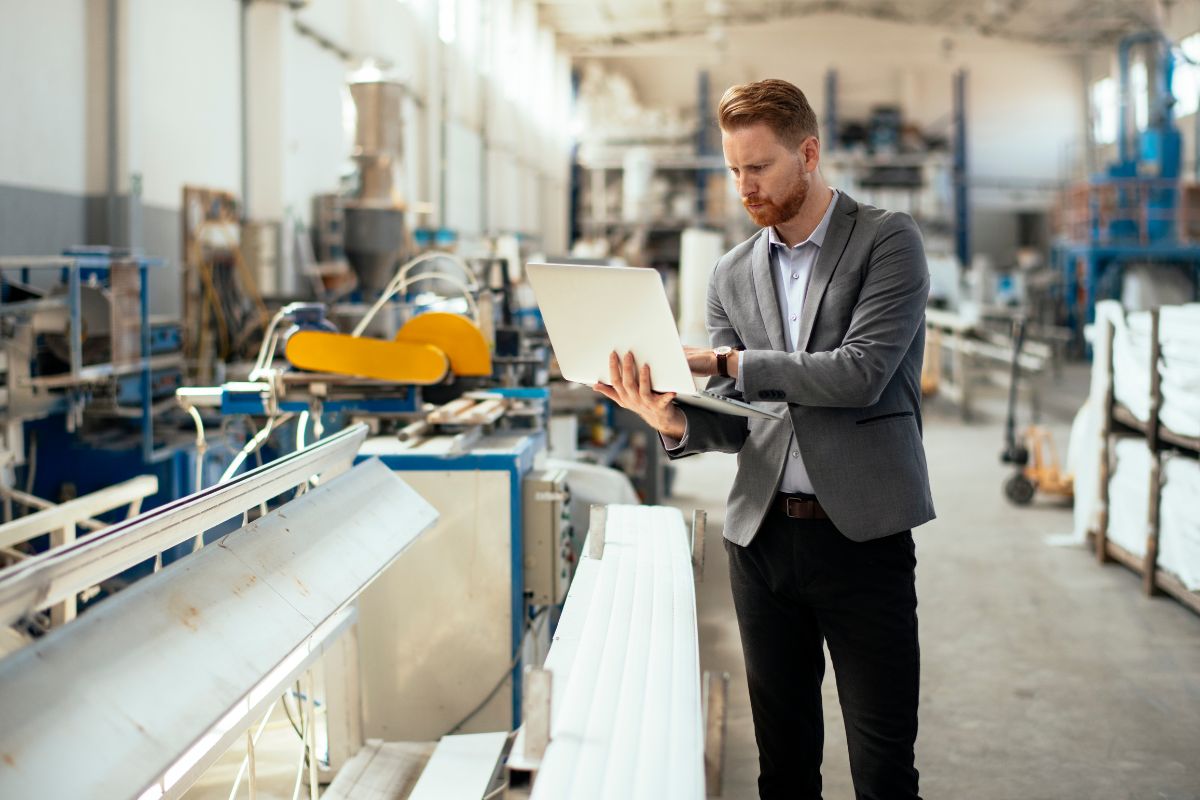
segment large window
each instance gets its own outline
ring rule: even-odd
[[[1115,79],[1111,77],[1106,77],[1094,83],[1091,92],[1093,131],[1093,140],[1099,144],[1110,144],[1116,141],[1117,135],[1118,100],[1117,84]]]
[[[1181,60],[1177,60],[1172,85],[1172,90],[1176,100],[1175,113],[1177,117],[1195,113],[1200,103],[1200,32],[1183,39],[1180,43],[1180,48],[1185,56],[1191,63]]]

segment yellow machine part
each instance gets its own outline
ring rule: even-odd
[[[290,363],[301,369],[411,384],[429,385],[438,383],[446,377],[450,363],[446,354],[439,347],[425,343],[406,341],[386,341],[337,333],[316,331],[299,331],[288,339],[285,355]]]
[[[478,327],[469,320],[459,315],[445,312],[427,312],[408,321],[397,334],[395,342],[421,343],[431,345],[445,353],[449,360],[451,371],[458,376],[488,376],[492,374],[492,364],[487,342]]]

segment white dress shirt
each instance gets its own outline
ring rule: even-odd
[[[838,196],[836,188],[822,218],[806,240],[790,247],[780,239],[774,225],[768,231],[770,261],[774,274],[777,299],[784,324],[787,352],[795,352],[799,336],[801,316],[810,276],[823,243]],[[793,430],[788,456],[779,487],[779,492],[815,494],[814,490]],[[753,351],[739,353],[735,385],[739,392],[744,391],[742,375],[747,363],[753,363]]]
[[[806,240],[790,247],[780,239],[774,225],[768,231],[770,262],[774,274],[777,299],[785,326],[787,352],[795,352],[799,336],[800,320],[810,276],[822,246],[839,193],[835,188],[829,203],[821,220]],[[789,453],[778,491],[788,493],[815,494],[793,430],[791,437]],[[740,392],[744,392],[742,377],[744,366],[753,360],[752,350],[739,353],[734,387]],[[663,443],[669,450],[677,447],[687,439],[686,421],[684,435],[679,441],[660,433]]]

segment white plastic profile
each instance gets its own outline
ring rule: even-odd
[[[366,437],[366,425],[359,424],[333,435],[304,450],[289,454],[221,485],[217,485],[148,511],[31,558],[0,572],[0,625],[14,623],[23,615],[68,599],[77,593],[207,530],[296,486],[316,474],[328,479],[348,469]]]
[[[519,733],[509,761],[509,771],[533,773],[532,800],[567,798],[574,800],[700,800],[705,796],[704,743],[694,583],[688,532],[677,509],[643,506],[608,506],[605,522],[603,556],[598,559],[585,555],[592,551],[586,544],[544,667],[552,673],[550,742],[540,761],[526,758],[524,730]]]
[[[253,721],[254,715],[354,619],[352,600],[437,519],[437,512],[379,461],[372,458],[245,527],[143,579],[64,626],[0,662],[0,754],[0,797],[126,798],[175,797]],[[194,510],[185,506],[175,512],[194,519]]]

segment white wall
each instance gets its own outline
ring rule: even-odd
[[[296,14],[282,4],[253,3],[248,14],[248,152],[243,157],[241,136],[239,0],[118,0],[117,191],[138,193],[147,213],[130,221],[130,234],[174,262],[181,256],[163,232],[179,228],[161,214],[178,210],[185,183],[242,192],[242,157],[247,165],[249,215],[257,219],[310,219],[312,195],[337,190],[352,147],[343,125],[344,87],[354,64],[296,31],[296,18],[357,59],[373,57],[388,64],[384,74],[407,85],[403,195],[410,204],[428,204],[447,213],[412,217],[413,224],[453,226],[468,234],[515,231],[542,236],[559,249],[565,246],[569,147],[565,124],[569,102],[569,67],[548,31],[539,27],[534,0],[460,0],[457,40],[447,45],[438,40],[438,0],[314,0]],[[0,0],[0,184],[26,185],[82,195],[103,195],[108,181],[107,104],[107,4],[101,0]],[[447,153],[442,152],[443,115],[449,128]]]
[[[339,176],[347,167],[350,150],[343,123],[343,97],[349,69],[335,54],[321,48],[311,39],[299,35],[289,21],[284,30],[283,120],[283,139],[279,144],[283,154],[282,204],[284,214],[307,221],[311,219],[312,197],[317,194],[335,192],[339,189]],[[310,8],[317,9],[322,5],[318,3]]]
[[[194,184],[241,193],[241,177],[239,45],[240,4],[232,0],[127,0],[125,10],[128,15],[122,29],[130,34],[126,48],[132,58],[125,86],[131,101],[125,127],[130,137],[122,177],[122,191],[133,173],[142,175],[142,202],[161,208],[178,209],[181,204],[183,184]]]
[[[49,0],[33,3],[22,0],[0,0],[0,183],[40,189],[83,194],[89,189],[87,164],[89,133],[103,134],[103,115],[97,120],[88,120],[88,69],[87,4],[77,0]]]
[[[767,24],[729,28],[724,49],[701,37],[628,47],[604,56],[605,66],[627,75],[634,83],[647,106],[695,107],[697,71],[708,68],[713,92],[712,109],[727,86],[769,77],[785,78],[803,88],[820,119],[825,111],[825,73],[831,68],[838,70],[838,118],[865,118],[872,104],[900,104],[907,119],[925,127],[950,133],[953,73],[960,68],[968,70],[968,149],[971,176],[1056,180],[1064,152],[1083,137],[1082,75],[1079,58],[1053,49],[890,22],[834,15],[818,15]]]

